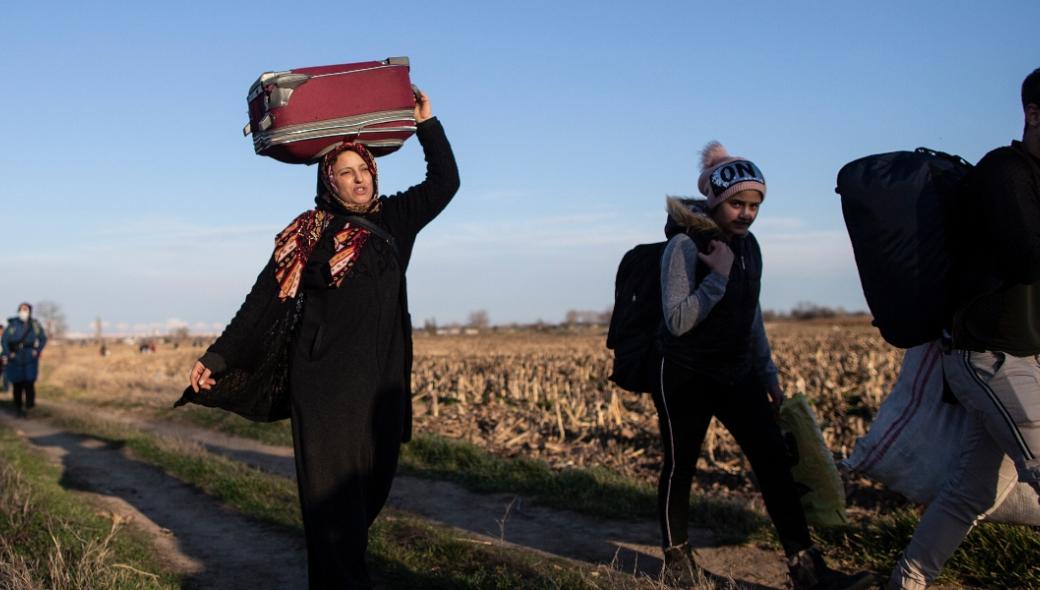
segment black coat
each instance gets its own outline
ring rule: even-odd
[[[427,176],[423,182],[397,194],[382,197],[379,211],[366,217],[393,236],[397,252],[374,234],[370,236],[355,264],[339,287],[330,288],[321,276],[332,253],[332,234],[343,227],[345,212],[319,198],[319,205],[336,216],[320,239],[307,264],[301,286],[305,298],[302,320],[292,345],[290,387],[294,403],[302,397],[315,400],[334,394],[357,409],[391,399],[401,412],[401,440],[409,441],[411,428],[410,378],[412,362],[411,324],[404,277],[418,232],[444,209],[459,187],[458,167],[440,122],[436,118],[419,123],[417,134],[427,160]],[[250,367],[257,361],[265,328],[288,302],[279,302],[273,259],[263,269],[245,301],[223,333],[202,358],[203,364],[218,374],[227,368]]]

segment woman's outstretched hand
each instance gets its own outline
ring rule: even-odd
[[[197,393],[201,390],[208,390],[217,382],[212,378],[210,369],[206,368],[200,361],[197,360],[190,373],[189,382],[190,387]]]
[[[426,93],[416,88],[415,99],[414,116],[416,123],[420,123],[433,117],[429,98]]]

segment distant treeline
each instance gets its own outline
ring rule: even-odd
[[[571,330],[589,328],[606,328],[610,323],[612,308],[604,310],[568,310],[560,321],[548,321],[540,319],[533,322],[493,323],[486,310],[477,310],[470,313],[466,322],[453,322],[439,325],[434,317],[426,319],[421,326],[412,326],[415,331],[430,334],[448,335],[469,334],[491,331],[520,331],[524,330],[543,331]],[[781,321],[842,320],[869,320],[870,314],[864,311],[848,311],[840,307],[831,307],[808,302],[801,302],[789,311],[763,310],[763,319],[768,322]],[[158,344],[197,347],[207,345],[216,337],[212,334],[192,334],[187,327],[178,327],[163,335],[139,336],[111,336],[76,339],[84,345],[89,342],[120,342],[133,345],[143,344],[150,345]]]
[[[554,322],[540,319],[529,323],[492,323],[490,316],[486,310],[478,310],[470,313],[466,323],[455,322],[444,324],[438,324],[435,318],[429,318],[424,321],[422,326],[414,326],[415,330],[432,334],[460,334],[501,330],[528,330],[547,331],[593,327],[605,328],[609,325],[612,314],[612,307],[605,310],[568,310],[561,321]],[[800,302],[789,311],[763,310],[764,321],[804,321],[824,319],[842,319],[867,320],[872,316],[866,311],[848,311],[841,307],[831,307],[808,302]]]
[[[767,321],[790,320],[807,320],[849,318],[861,318],[865,319],[871,317],[868,311],[848,311],[841,307],[831,307],[808,302],[800,302],[788,312],[772,310],[763,310],[763,319]]]

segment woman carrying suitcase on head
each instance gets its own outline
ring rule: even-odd
[[[428,172],[423,182],[393,196],[378,196],[376,163],[364,145],[344,142],[324,156],[318,167],[318,191],[315,208],[299,216],[277,236],[274,254],[225,332],[195,364],[190,374],[190,386],[204,395],[227,368],[247,363],[264,333],[261,322],[266,306],[302,295],[300,322],[291,343],[289,382],[292,427],[298,484],[308,552],[309,586],[313,589],[368,588],[370,584],[365,561],[369,528],[388,497],[402,441],[410,440],[411,321],[407,309],[404,275],[417,232],[441,212],[460,186],[456,163],[440,122],[432,116],[429,97],[419,92],[414,110],[418,139],[424,150]]]
[[[663,357],[659,371],[659,386],[654,393],[665,456],[659,481],[659,508],[665,559],[664,578],[673,585],[691,586],[700,576],[687,541],[689,496],[697,459],[711,418],[716,416],[735,438],[751,464],[787,558],[794,590],[827,590],[867,588],[874,584],[869,574],[847,575],[830,569],[812,543],[774,413],[784,398],[764,329],[759,303],[762,258],[756,239],[749,231],[767,191],[763,173],[749,160],[730,156],[722,146],[714,141],[704,149],[698,187],[707,200],[669,198],[666,234],[669,239],[661,260],[661,288],[665,329],[658,340]]]

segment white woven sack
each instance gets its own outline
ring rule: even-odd
[[[939,342],[935,341],[908,349],[905,354],[899,376],[893,390],[883,402],[866,435],[857,440],[853,454],[842,462],[844,467],[872,478],[916,503],[927,504],[936,496],[948,477],[957,467],[967,416],[963,406],[943,402],[942,352]],[[1018,483],[999,507],[987,516],[986,520],[1040,526],[1040,508],[1035,491],[1028,484]]]

